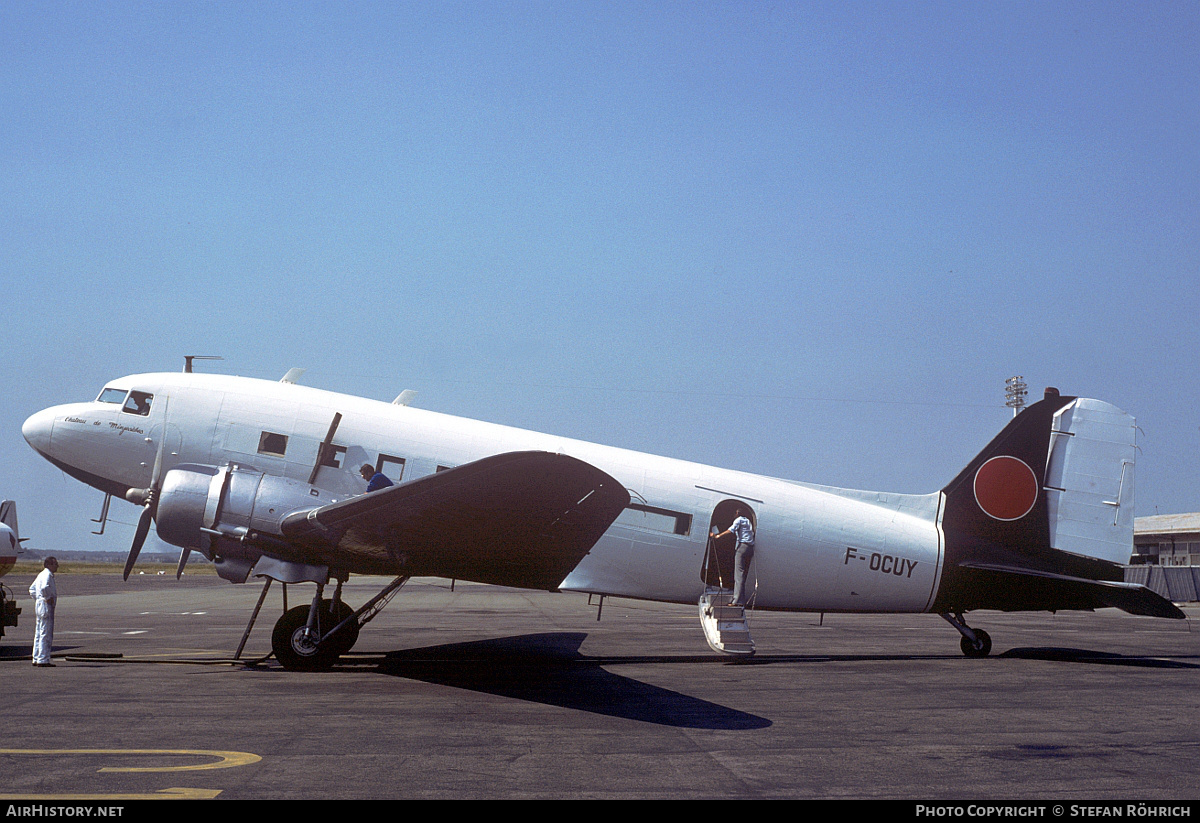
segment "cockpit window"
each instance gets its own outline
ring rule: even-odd
[[[127,394],[126,390],[108,387],[106,387],[97,398],[98,402],[114,403],[119,404],[123,402]]]
[[[129,392],[129,396],[122,409],[125,412],[143,416],[148,416],[150,409],[153,395],[149,393],[134,390]]]

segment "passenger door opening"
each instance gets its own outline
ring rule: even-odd
[[[757,533],[757,517],[752,507],[744,501],[735,499],[722,500],[714,509],[710,521],[707,546],[701,572],[701,578],[707,587],[732,590],[734,583],[734,555],[736,547],[736,538],[731,533],[719,538],[713,536],[726,531],[735,519],[737,508],[741,507]]]

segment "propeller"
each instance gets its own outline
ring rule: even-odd
[[[162,431],[152,471],[150,486],[145,489],[130,489],[125,497],[132,502],[140,502],[143,506],[137,525],[133,542],[124,567],[123,579],[127,581],[145,541],[155,513],[157,497],[160,488],[164,448],[167,440],[167,398],[164,398],[164,410]]]
[[[190,555],[191,550],[185,547],[181,551],[181,553],[177,568],[177,580],[181,578],[185,566]]]

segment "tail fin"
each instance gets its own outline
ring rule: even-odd
[[[1182,617],[1182,612],[1144,587],[1125,584],[1119,563],[1127,563],[1132,553],[1134,478],[1134,419],[1103,401],[1063,396],[1049,388],[1044,399],[1017,415],[945,488],[943,524],[946,549],[945,573],[933,609],[958,612],[979,608],[1011,610],[1040,609],[1087,609],[1112,605],[1139,614]]]
[[[12,531],[15,537],[19,538],[19,532],[17,520],[16,503],[10,500],[0,501],[0,521],[9,527]]]
[[[0,522],[8,528],[0,529],[0,577],[11,570],[16,561],[20,543],[16,512],[16,505],[13,501],[5,500],[0,502]],[[4,633],[0,624],[0,636]]]

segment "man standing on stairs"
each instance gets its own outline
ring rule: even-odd
[[[753,525],[745,515],[745,509],[739,505],[736,509],[736,517],[727,530],[715,536],[719,538],[731,533],[735,535],[737,541],[734,560],[734,585],[732,605],[745,606],[745,582],[753,555],[755,537]]]

